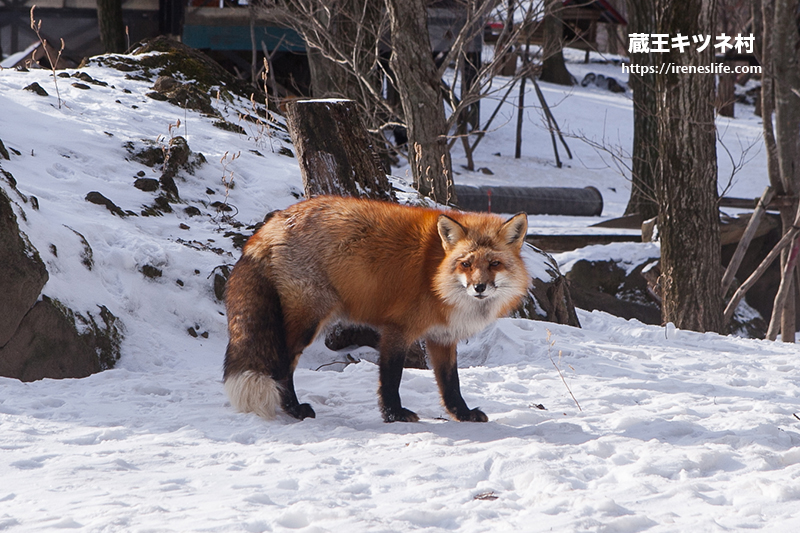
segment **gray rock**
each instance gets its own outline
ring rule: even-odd
[[[0,375],[30,381],[46,378],[81,378],[113,366],[119,356],[119,344],[121,340],[121,332],[116,318],[106,308],[101,308],[100,317],[104,325],[99,325],[92,315],[87,318],[75,314],[55,300],[43,296],[25,316],[10,341],[0,349]],[[76,320],[82,322],[84,333],[79,333],[76,327]]]
[[[40,86],[37,82],[35,82],[25,87],[24,90],[27,90],[36,93],[37,95],[44,96],[49,96],[49,95],[45,89]]]
[[[43,287],[48,279],[48,273],[37,251],[20,231],[10,200],[2,189],[0,189],[0,295],[0,347],[4,346],[11,338],[25,316],[35,304]]]
[[[547,253],[527,243],[522,248],[522,256],[528,270],[532,277],[528,293],[516,310],[511,313],[512,318],[523,318],[580,327],[580,322],[578,318],[567,281],[561,273],[555,260]]]

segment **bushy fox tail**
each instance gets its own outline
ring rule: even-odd
[[[284,378],[290,364],[286,342],[284,323],[281,303],[278,291],[268,274],[268,265],[257,259],[245,254],[236,265],[226,285],[226,303],[230,340],[226,351],[223,376],[225,389],[233,407],[242,412],[253,412],[266,419],[274,419],[278,408],[282,406],[282,387],[276,380]]]
[[[277,409],[281,403],[281,392],[275,380],[270,376],[251,370],[245,370],[244,372],[229,376],[225,378],[224,386],[232,406],[239,412],[252,412],[263,418],[270,420],[275,418]]]

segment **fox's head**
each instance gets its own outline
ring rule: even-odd
[[[470,306],[477,302],[498,307],[498,313],[515,304],[526,292],[530,279],[520,255],[520,251],[527,232],[527,214],[520,213],[505,222],[493,215],[460,214],[458,221],[444,214],[439,216],[437,227],[445,253],[445,258],[440,267],[435,280],[437,293],[448,303],[455,306]]]

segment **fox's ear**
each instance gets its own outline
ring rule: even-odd
[[[445,215],[440,215],[437,222],[437,228],[445,250],[451,250],[459,241],[465,237],[466,231],[463,226],[453,219]]]
[[[500,230],[499,234],[503,242],[510,246],[514,246],[521,248],[526,236],[528,226],[526,213],[522,212],[516,215],[504,223]]]

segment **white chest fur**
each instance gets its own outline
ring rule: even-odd
[[[443,344],[450,344],[471,337],[484,329],[498,318],[502,303],[497,297],[485,300],[480,300],[466,295],[461,303],[452,309],[447,326],[434,326],[426,332],[425,337]]]

